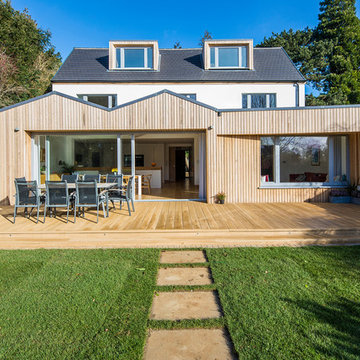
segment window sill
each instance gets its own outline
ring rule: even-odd
[[[345,188],[349,186],[348,184],[334,184],[312,183],[283,183],[279,184],[271,183],[263,183],[257,188],[262,189],[289,189],[293,188],[295,189],[302,188],[300,189],[311,188],[325,189],[340,188]]]
[[[155,71],[155,69],[153,68],[144,68],[140,67],[142,68],[117,68],[109,69],[108,72],[113,72],[130,71]]]
[[[250,70],[250,68],[248,67],[209,67],[209,70]]]

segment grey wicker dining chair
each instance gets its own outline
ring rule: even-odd
[[[99,183],[100,181],[101,175],[99,174],[84,174],[83,177],[83,182],[91,182],[95,180]]]
[[[71,204],[70,197],[68,189],[67,181],[46,181],[46,194],[45,198],[44,217],[44,223],[45,223],[47,208],[54,208],[54,217],[56,217],[56,208],[66,208],[67,212],[67,224],[68,222],[69,212]]]
[[[38,223],[39,217],[39,211],[41,204],[40,194],[38,188],[37,181],[31,181],[15,180],[15,185],[16,191],[15,195],[14,216],[13,223],[15,224],[16,217],[18,208],[25,208],[23,209],[31,208],[31,210],[28,214],[28,218],[30,218],[33,209],[36,208],[37,210],[37,219],[36,223]]]
[[[128,211],[129,212],[129,216],[131,216],[131,212],[130,205],[131,202],[133,212],[135,211],[133,195],[133,190],[134,176],[131,176],[127,184],[126,190],[125,192],[123,191],[120,196],[121,196],[122,200],[128,202],[127,203]],[[122,201],[120,203],[120,209],[122,209]]]
[[[79,180],[78,179],[79,175],[77,174],[62,174],[61,177],[61,181],[67,181],[67,183],[74,183]]]
[[[106,183],[112,183],[116,184],[116,185],[108,190],[108,200],[112,202],[113,208],[115,208],[115,201],[117,201],[121,204],[122,199],[121,195],[123,187],[123,178],[122,174],[118,175],[112,174],[107,174],[106,179]]]
[[[74,224],[76,221],[76,212],[77,208],[80,208],[80,214],[82,209],[83,218],[85,213],[84,208],[87,207],[96,207],[97,211],[97,222],[98,224],[99,212],[99,206],[102,205],[104,215],[104,219],[108,214],[108,202],[107,191],[104,191],[99,194],[96,180],[87,182],[84,181],[80,182],[76,182],[76,188],[74,210]],[[106,206],[106,212],[104,211]]]

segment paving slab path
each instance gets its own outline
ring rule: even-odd
[[[208,262],[203,251],[196,251],[192,250],[194,251],[162,251],[160,259],[160,263],[171,264],[196,263],[204,263]]]
[[[151,330],[148,339],[145,355],[145,360],[231,360],[235,359],[231,351],[231,344],[229,344],[227,336],[223,329],[188,329],[184,330]]]
[[[219,304],[219,300],[215,291],[194,291],[192,292],[159,292],[157,296],[154,297],[150,318],[158,320],[172,320],[216,318],[223,316]]]
[[[198,329],[164,330],[149,330],[144,356],[144,360],[231,360],[235,359],[229,337],[224,329]],[[170,320],[177,321],[181,320],[206,319],[218,318],[222,316],[221,305],[216,291],[200,290],[189,290],[185,291],[160,291],[155,293],[150,316],[150,320]],[[210,267],[188,267],[160,267],[156,285],[161,286],[171,285],[175,286],[180,285],[193,286],[213,284]],[[160,264],[198,264],[207,262],[206,257],[203,251],[162,251]]]
[[[168,285],[209,285],[213,283],[209,269],[210,268],[204,267],[200,267],[188,268],[180,267],[178,268],[160,268],[158,273],[157,284],[161,286]]]

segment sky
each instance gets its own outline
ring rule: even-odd
[[[288,0],[255,0],[219,1],[209,0],[205,2],[184,0],[180,1],[146,1],[80,0],[12,0],[11,4],[17,11],[26,8],[42,29],[50,30],[52,34],[52,42],[61,54],[63,61],[69,54],[73,47],[108,47],[108,40],[158,40],[160,48],[172,48],[175,42],[179,41],[183,48],[189,48],[198,47],[199,41],[205,30],[209,31],[215,39],[228,39],[249,38],[254,39],[255,44],[262,41],[265,36],[270,36],[272,32],[279,32],[284,29],[301,29],[307,26],[313,27],[318,23],[319,0],[304,0],[300,1]],[[359,0],[357,4],[358,16],[360,16]]]

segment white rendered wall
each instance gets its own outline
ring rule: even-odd
[[[167,83],[165,84],[118,84],[114,83],[106,84],[82,84],[78,83],[68,84],[63,84],[53,83],[53,90],[76,97],[80,94],[117,94],[117,104],[120,105],[160,91],[166,89],[177,93],[184,94],[195,93],[198,101],[202,102],[220,109],[233,108],[242,108],[242,94],[251,93],[277,93],[277,107],[295,107],[297,103],[297,86],[293,83],[265,83],[261,84],[257,83],[241,84],[214,84],[204,83],[182,84]],[[299,106],[305,106],[305,88],[304,84],[299,84]]]

